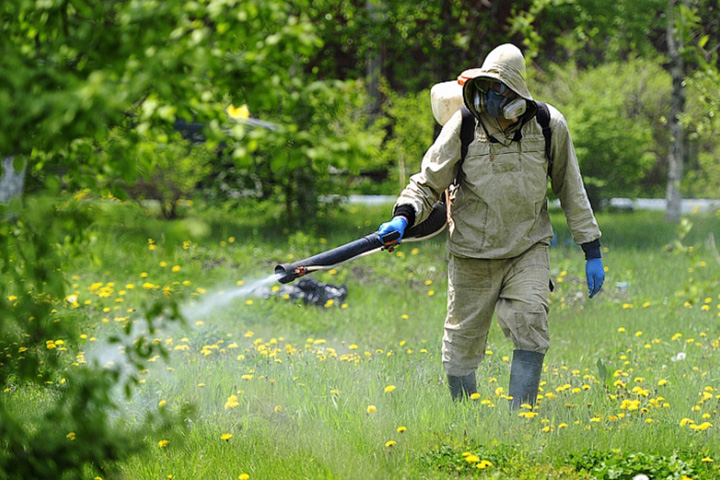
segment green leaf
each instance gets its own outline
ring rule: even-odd
[[[698,46],[701,48],[704,48],[708,41],[710,37],[706,34],[700,38],[698,42]]]

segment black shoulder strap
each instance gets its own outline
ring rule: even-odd
[[[462,119],[460,136],[461,138],[461,157],[457,169],[457,176],[454,184],[459,185],[460,176],[462,171],[462,166],[468,151],[469,144],[474,140],[475,134],[476,121],[474,116],[466,106],[461,107]]]
[[[476,123],[474,116],[467,107],[463,106],[461,109],[462,116],[461,137],[461,163],[466,158],[469,145],[474,140]]]
[[[548,175],[551,175],[553,162],[553,158],[551,154],[551,134],[552,134],[550,126],[550,114],[548,106],[544,103],[536,100],[537,110],[536,118],[542,129],[542,131],[545,141],[545,149],[546,157],[548,160]]]

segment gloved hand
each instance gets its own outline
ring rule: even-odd
[[[399,237],[397,243],[400,243],[405,230],[408,224],[408,220],[402,216],[396,216],[388,222],[381,224],[377,232],[381,238],[386,235],[393,232],[399,232]]]
[[[591,298],[601,290],[605,278],[605,274],[603,264],[601,258],[591,258],[586,261],[586,271],[587,283],[589,291],[589,297]]]

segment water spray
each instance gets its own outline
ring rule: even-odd
[[[399,232],[392,232],[382,237],[375,232],[364,237],[327,251],[290,264],[280,264],[276,266],[274,271],[278,281],[283,284],[287,284],[304,275],[320,270],[325,270],[333,268],[345,262],[384,250],[394,248],[399,242]],[[442,201],[438,201],[425,221],[407,230],[402,240],[406,242],[416,242],[430,238],[440,233],[447,224],[447,205]]]

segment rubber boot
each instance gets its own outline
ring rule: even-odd
[[[524,350],[514,350],[511,369],[509,388],[509,394],[512,398],[510,405],[511,409],[518,409],[521,405],[526,404],[534,406],[537,398],[542,368],[545,354]]]
[[[448,375],[447,377],[451,395],[453,400],[457,401],[469,398],[472,394],[477,392],[476,379],[475,371],[465,376],[454,376]]]

